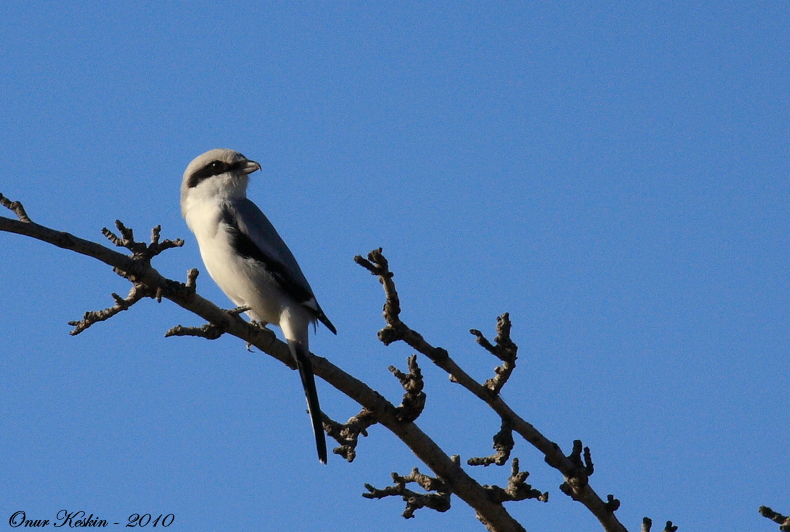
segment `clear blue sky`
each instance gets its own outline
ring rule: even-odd
[[[403,300],[403,318],[483,381],[495,366],[466,331],[476,327],[492,337],[496,315],[510,311],[520,352],[518,369],[503,393],[514,408],[566,451],[577,437],[593,449],[595,490],[621,498],[620,520],[636,531],[643,516],[679,524],[682,530],[777,530],[756,512],[762,504],[790,514],[788,275],[790,203],[790,8],[786,2],[353,3],[241,2],[10,2],[0,4],[0,193],[23,202],[37,222],[95,240],[118,218],[144,236],[159,223],[165,238],[186,238],[186,246],[155,259],[162,274],[181,280],[190,267],[202,268],[195,240],[179,215],[178,196],[182,172],[191,158],[213,147],[235,148],[264,166],[251,183],[250,196],[267,213],[297,256],[338,335],[320,329],[311,347],[397,402],[402,390],[386,369],[390,363],[405,369],[409,348],[379,345],[381,287],[351,259],[381,245],[391,262]],[[406,473],[421,463],[385,430],[374,426],[352,465],[333,455],[327,467],[318,465],[297,375],[231,337],[212,342],[162,336],[173,324],[200,325],[200,320],[169,303],[147,301],[73,339],[67,322],[111,304],[110,292],[128,293],[129,284],[95,261],[11,234],[0,234],[0,531],[15,510],[50,520],[60,509],[82,510],[119,523],[132,513],[176,514],[171,530],[483,530],[460,499],[446,515],[421,510],[413,521],[401,519],[402,501],[362,499],[363,484],[388,485],[391,471]],[[489,454],[498,420],[422,358],[429,406],[418,423],[450,453],[468,457]],[[563,479],[521,440],[515,450],[535,487],[551,493],[550,503],[524,502],[507,506],[530,532],[600,529],[591,515],[556,489]],[[359,408],[320,381],[321,406],[335,419],[345,420]],[[226,307],[228,301],[205,274],[199,280],[199,293]],[[485,483],[505,483],[508,469],[473,471]]]

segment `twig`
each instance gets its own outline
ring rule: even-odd
[[[493,464],[500,466],[505,464],[509,458],[515,444],[512,433],[513,428],[512,423],[509,419],[503,417],[500,430],[493,438],[493,447],[496,451],[496,454],[485,457],[475,457],[468,459],[467,463],[472,466],[482,465],[486,466]]]
[[[497,324],[496,329],[497,335],[495,338],[496,345],[492,345],[479,330],[471,329],[470,333],[476,336],[478,344],[495,356],[504,362],[495,368],[495,377],[488,379],[483,385],[497,395],[509,378],[515,368],[518,348],[510,337],[511,323],[507,312],[497,318]]]
[[[401,476],[393,472],[392,477],[395,485],[382,489],[378,489],[369,484],[364,484],[369,493],[363,493],[363,498],[378,499],[391,496],[400,496],[407,503],[406,508],[402,514],[404,518],[413,518],[416,510],[426,507],[441,512],[445,512],[451,508],[451,492],[446,482],[420,473],[416,467],[408,476]],[[414,482],[425,490],[434,493],[418,493],[408,489],[406,485]]]
[[[225,330],[221,327],[210,324],[204,324],[203,326],[197,327],[185,327],[181,325],[177,325],[165,332],[165,337],[192,336],[199,337],[211,340],[215,340],[219,338],[224,334]]]
[[[783,532],[790,532],[790,517],[780,514],[776,512],[769,507],[765,506],[761,506],[758,511],[762,516],[772,520],[780,525],[779,530]]]
[[[81,321],[68,321],[69,325],[76,327],[69,334],[74,336],[81,333],[95,323],[107,320],[119,313],[127,310],[133,305],[145,297],[155,297],[148,288],[139,284],[135,284],[130,291],[128,296],[124,299],[115,293],[111,294],[116,303],[113,307],[110,307],[100,311],[87,311],[84,315]]]
[[[17,201],[12,201],[0,194],[0,205],[5,207],[14,212],[17,216],[20,222],[27,223],[33,223],[27,214],[21,202]]]
[[[135,283],[139,283],[161,296],[198,315],[209,323],[222,323],[229,321],[227,333],[242,339],[285,364],[293,364],[287,344],[278,340],[271,331],[265,332],[241,319],[230,321],[226,312],[194,292],[194,288],[164,277],[146,261],[124,255],[99,244],[36,224],[0,217],[0,230],[30,237],[97,259],[111,266],[115,272]],[[395,434],[421,460],[440,477],[451,483],[454,493],[472,507],[489,530],[500,532],[520,532],[525,530],[502,506],[490,500],[485,489],[473,479],[426,434],[415,423],[405,423],[398,419],[395,406],[360,380],[355,378],[323,358],[310,355],[315,375],[325,380],[374,415],[377,421]]]
[[[643,520],[641,530],[643,532],[650,532],[652,525],[652,521],[649,517],[644,517]],[[671,521],[667,521],[663,532],[677,532],[678,527],[673,525]]]
[[[228,313],[196,294],[194,287],[165,278],[149,264],[156,252],[134,251],[131,257],[116,252],[98,244],[30,222],[26,214],[22,217],[16,211],[19,221],[0,216],[0,230],[32,237],[97,259],[113,267],[115,272],[159,297],[168,299],[214,324],[228,322],[227,332],[255,345],[259,349],[286,364],[292,363],[287,344],[278,340],[270,330],[268,334],[241,319],[230,319]],[[498,532],[523,531],[523,527],[498,503],[491,500],[487,491],[461,468],[457,457],[450,457],[416,425],[399,419],[396,407],[365,384],[322,358],[310,355],[315,374],[357,402],[404,442],[443,482],[452,487],[452,492],[470,505],[489,530]],[[448,371],[453,378],[489,404],[503,418],[513,421],[515,431],[539,448],[563,473],[576,471],[574,466],[555,444],[547,440],[529,424],[519,417],[497,396],[461,371],[445,350],[431,346],[417,333],[399,322],[400,307],[391,277],[386,268],[381,276],[388,278],[389,286],[385,283],[385,292],[392,289],[394,297],[389,297],[384,313],[396,316],[393,339],[401,339]],[[601,521],[607,531],[624,530],[591,489],[585,483],[576,495]],[[133,244],[133,233],[121,231],[118,241]],[[385,344],[391,331],[379,335]],[[152,244],[157,244],[158,236],[152,234]]]
[[[573,466],[572,474],[566,475],[566,481],[560,486],[560,490],[567,495],[576,500],[576,494],[582,491],[588,485],[589,477],[594,473],[594,464],[592,463],[591,454],[589,447],[583,447],[581,440],[574,440],[572,453],[566,457]],[[610,507],[604,502],[604,508],[607,512],[611,513]]]
[[[360,435],[368,437],[367,428],[377,423],[375,415],[371,412],[363,408],[361,412],[355,416],[351,417],[345,424],[338,423],[322,412],[322,420],[324,428],[328,435],[336,440],[341,446],[333,449],[333,453],[341,456],[349,462],[353,462],[356,456],[356,449]]]
[[[477,382],[461,368],[457,364],[444,349],[432,346],[418,333],[406,325],[400,318],[400,303],[388,264],[382,253],[382,249],[378,248],[368,254],[367,259],[357,256],[354,261],[378,277],[384,288],[385,302],[383,314],[386,324],[379,332],[379,338],[386,346],[397,340],[405,341],[412,348],[425,355],[449,374],[451,380],[460,384],[480,399],[487,403],[502,419],[509,419],[513,426],[513,430],[543,453],[548,464],[562,473],[565,479],[563,492],[584,505],[599,521],[606,532],[626,532],[626,528],[621,524],[607,505],[589,485],[587,469],[583,463],[581,469],[571,458],[575,455],[565,456],[559,446],[542,435],[538,430],[515,413],[500,396],[487,387]]]
[[[611,494],[607,494],[607,501],[605,504],[605,508],[610,512],[614,512],[618,510],[620,506],[621,502],[617,499]]]
[[[423,391],[424,384],[421,371],[417,363],[417,355],[410,355],[407,360],[409,368],[409,373],[404,373],[393,366],[389,366],[389,371],[393,373],[406,391],[400,406],[396,407],[396,414],[399,420],[405,422],[412,422],[417,419],[424,409],[426,400],[426,395]]]
[[[389,264],[382,254],[382,249],[378,248],[369,253],[367,259],[357,256],[354,261],[378,277],[383,286],[386,300],[384,307],[384,318],[386,325],[379,333],[379,339],[386,345],[400,339],[430,359],[449,374],[452,381],[460,384],[480,399],[484,401],[503,419],[509,419],[513,426],[513,430],[543,453],[548,464],[562,473],[566,480],[563,484],[567,489],[564,493],[585,506],[598,520],[607,532],[625,532],[626,528],[617,519],[607,505],[589,485],[585,466],[580,468],[570,459],[575,455],[565,456],[559,446],[547,438],[513,411],[501,397],[476,381],[460,368],[444,349],[432,346],[418,333],[406,325],[400,318],[400,300],[389,270]]]
[[[533,488],[530,484],[526,483],[529,473],[525,471],[519,472],[519,460],[515,457],[512,462],[511,474],[508,480],[508,487],[504,489],[498,486],[485,486],[489,491],[493,500],[498,502],[517,501],[532,499],[536,499],[542,502],[547,502],[549,497],[548,492],[542,492]]]
[[[119,220],[115,220],[116,227],[121,234],[121,238],[107,228],[102,228],[102,234],[111,242],[118,247],[123,247],[133,252],[134,257],[150,261],[154,257],[166,250],[171,248],[183,246],[184,242],[181,238],[173,241],[167,239],[161,242],[160,241],[161,226],[157,226],[152,229],[150,243],[147,244],[135,241],[132,228],[128,228]]]

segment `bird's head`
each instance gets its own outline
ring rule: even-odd
[[[187,198],[198,197],[202,199],[232,199],[245,197],[249,174],[262,168],[260,164],[247,158],[240,153],[229,149],[212,149],[193,159],[184,172],[181,189],[181,202],[183,211]]]

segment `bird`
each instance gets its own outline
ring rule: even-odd
[[[276,325],[281,328],[300,375],[306,398],[319,460],[326,465],[327,451],[318,396],[309,353],[309,328],[320,322],[336,335],[338,331],[324,313],[293,254],[265,215],[246,195],[250,174],[261,169],[262,165],[231,149],[212,149],[193,159],[183,174],[180,203],[183,217],[197,240],[202,260],[210,276],[235,305],[248,308],[247,313],[252,320]]]

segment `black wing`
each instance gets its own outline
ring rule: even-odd
[[[231,244],[236,252],[243,256],[251,258],[261,263],[272,275],[276,281],[285,292],[312,312],[316,319],[320,321],[336,335],[336,329],[326,316],[318,304],[311,288],[292,253],[263,212],[252,202],[246,198],[224,204],[222,212],[222,220],[229,228]],[[251,227],[256,229],[251,232]]]

